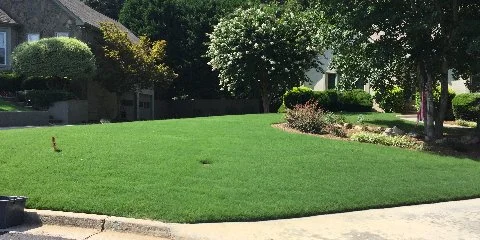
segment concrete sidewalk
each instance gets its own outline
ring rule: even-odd
[[[32,210],[28,210],[28,219],[36,215],[44,225],[35,227],[23,226],[9,230],[14,233],[7,233],[7,239],[35,239],[28,236],[36,236],[40,239],[57,240],[56,238],[40,238],[40,236],[61,237],[58,239],[86,239],[99,240],[103,239],[160,240],[170,239],[181,240],[311,240],[329,240],[338,239],[357,240],[412,239],[452,240],[459,239],[469,240],[480,239],[480,199],[469,200],[372,210],[370,210],[293,219],[244,223],[181,224],[113,217],[109,216]],[[25,234],[23,238],[14,238],[16,233]],[[3,239],[0,232],[0,239]]]
[[[413,122],[418,122],[418,124],[421,125],[423,125],[423,121],[420,121],[419,123],[417,120],[417,115],[415,114],[410,114],[406,115],[397,115],[395,116],[402,120]],[[448,124],[444,124],[444,127],[453,128],[469,128],[467,127],[456,125]]]
[[[338,239],[359,240],[425,239],[438,240],[442,239],[449,240],[461,239],[468,240],[480,239],[480,199],[471,200],[383,209],[371,210],[286,220],[282,220],[250,223],[227,223],[190,225],[172,224],[172,235],[177,236],[176,240],[199,239],[218,240],[222,239],[235,240],[328,240]]]

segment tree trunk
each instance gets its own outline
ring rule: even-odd
[[[438,138],[442,138],[443,136],[443,130],[444,126],[443,125],[449,100],[448,87],[448,63],[446,59],[446,57],[444,57],[442,65],[442,77],[440,81],[441,85],[440,103],[435,123],[435,137]]]
[[[425,126],[426,141],[433,141],[436,139],[435,134],[435,105],[434,101],[433,88],[434,90],[432,75],[431,77],[430,73],[426,73],[427,80],[425,89],[426,95],[426,118],[424,122]]]
[[[270,113],[270,98],[267,93],[267,96],[266,96],[262,94],[262,102],[264,113]]]
[[[479,135],[480,137],[480,117],[478,117],[476,123],[477,121],[477,126],[475,132],[476,130],[476,135]]]
[[[262,72],[261,77],[260,83],[261,85],[261,94],[263,107],[264,113],[270,113],[270,106],[271,96],[268,84],[268,76],[266,72]]]

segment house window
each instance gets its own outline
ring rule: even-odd
[[[327,89],[336,89],[336,80],[337,76],[336,74],[328,73],[327,76]]]
[[[357,89],[361,89],[363,90],[365,85],[365,81],[360,79],[358,79],[355,83],[355,88]]]
[[[151,103],[149,102],[140,102],[139,105],[140,108],[143,108],[147,109],[151,108]]]
[[[0,65],[5,65],[7,64],[7,60],[6,43],[6,32],[0,32]]]
[[[34,42],[40,40],[40,34],[36,33],[31,33],[27,34],[27,41],[30,42]]]
[[[69,37],[69,33],[67,32],[56,32],[55,35],[57,37]]]

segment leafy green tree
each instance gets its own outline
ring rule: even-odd
[[[249,5],[249,1],[241,0],[127,0],[120,15],[120,21],[135,33],[147,36],[154,40],[165,39],[169,44],[166,49],[167,57],[167,62],[179,76],[171,86],[167,94],[169,98],[183,96],[193,98],[216,98],[224,96],[219,87],[218,74],[211,71],[211,67],[207,65],[208,59],[204,57],[207,50],[206,44],[208,40],[207,33],[211,33],[221,17],[233,12],[236,8]]]
[[[79,90],[75,93],[81,98],[86,97],[85,91],[87,81],[93,77],[96,70],[95,57],[88,45],[74,38],[69,38],[61,37],[59,38],[47,38],[34,42],[25,42],[16,47],[13,53],[13,68],[15,73],[27,77],[51,77],[66,78],[71,80],[78,84]]]
[[[108,90],[118,95],[117,100],[124,93],[132,91],[137,91],[140,89],[151,88],[155,86],[167,87],[177,75],[165,64],[165,55],[166,41],[151,41],[146,37],[140,37],[139,43],[134,43],[129,40],[127,33],[121,30],[113,23],[101,23],[101,29],[104,41],[103,55],[99,65],[102,70],[111,73],[104,76],[100,74],[97,80]]]
[[[317,0],[320,4],[316,8],[324,12],[322,20],[328,20],[332,29],[330,42],[338,56],[333,64],[341,73],[344,78],[353,80],[360,79],[366,79],[377,89],[387,85],[396,85],[396,81],[402,72],[408,72],[413,73],[422,92],[426,94],[426,111],[425,128],[427,140],[433,140],[443,135],[443,122],[446,112],[448,100],[448,69],[454,69],[456,75],[468,78],[475,70],[473,56],[468,50],[480,33],[480,2],[473,0],[430,0],[426,1],[396,0],[373,1],[349,0]],[[441,87],[441,107],[436,109],[433,94],[433,90],[438,83]]]
[[[318,57],[318,53],[324,51],[318,44],[318,39],[322,33],[315,23],[313,15],[306,11],[302,12],[286,7],[281,7],[277,5],[262,5],[244,10],[239,9],[218,24],[211,35],[207,56],[212,60],[208,63],[219,72],[221,86],[235,97],[244,97],[255,93],[262,97],[264,111],[269,113],[269,106],[272,98],[283,93],[287,90],[308,80],[306,74],[307,70],[314,68],[321,70],[321,63]]]
[[[113,19],[118,19],[120,11],[125,1],[126,0],[80,0],[83,2],[87,5],[99,12]]]

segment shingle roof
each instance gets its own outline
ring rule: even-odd
[[[0,23],[13,24],[17,23],[1,9],[0,10]]]
[[[83,22],[98,28],[100,27],[100,23],[105,22],[112,22],[116,24],[120,29],[126,31],[130,40],[136,42],[139,40],[137,36],[124,26],[119,22],[108,17],[96,11],[88,6],[82,2],[78,0],[57,0],[58,3],[62,5],[74,15],[78,18]]]

